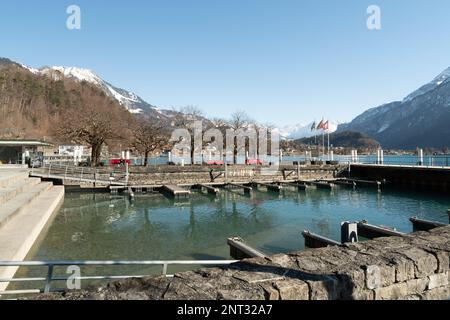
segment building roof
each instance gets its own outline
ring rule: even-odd
[[[0,138],[0,146],[45,146],[49,147],[54,145],[48,142],[36,140],[19,140],[21,139],[13,140],[1,140]]]

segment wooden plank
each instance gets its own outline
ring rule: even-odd
[[[313,182],[314,185],[319,189],[332,189],[334,188],[334,184],[333,183],[321,182]]]
[[[267,188],[267,190],[275,191],[276,192],[280,192],[282,188],[282,186],[281,185],[266,183],[257,182],[257,185],[259,185],[263,186]]]
[[[340,179],[340,181],[342,181],[355,182],[357,186],[378,187],[376,188],[381,189],[381,187],[382,183],[379,181],[366,180],[350,179]]]
[[[206,189],[208,193],[216,195],[220,193],[219,189],[211,186],[210,185],[200,184],[202,185],[198,185],[202,188]]]
[[[305,183],[291,182],[283,181],[279,183],[281,183],[285,185],[291,186],[296,188],[300,191],[303,191],[307,189],[308,187]]]
[[[327,238],[317,234],[311,232],[307,230],[306,230],[302,232],[305,242],[305,247],[312,248],[321,248],[329,246],[340,246],[341,244],[340,242]]]
[[[448,224],[429,220],[421,219],[420,219],[416,217],[411,217],[410,220],[413,225],[413,230],[416,231],[428,231],[432,229],[444,226]]]
[[[244,193],[249,193],[254,189],[251,187],[245,186],[240,184],[230,183],[226,184],[229,186],[231,186],[237,188],[242,188],[244,191]]]
[[[190,191],[180,187],[176,185],[163,185],[162,189],[167,192],[171,194],[173,196],[178,196],[176,197],[182,196],[186,196],[190,195]]]
[[[406,234],[405,233],[397,231],[393,229],[386,227],[378,226],[369,224],[364,221],[360,221],[362,222],[358,222],[358,235],[368,239],[379,238],[377,237],[399,236],[403,236]]]
[[[228,246],[229,244],[230,250],[230,255],[233,259],[242,260],[240,259],[251,258],[255,258],[259,257],[262,258],[266,258],[267,256],[265,254],[258,250],[253,248],[244,242],[241,238],[237,237],[232,237],[234,238],[228,238],[227,241]]]
[[[332,179],[332,183],[337,185],[349,187],[356,187],[356,182],[352,181],[333,180]]]

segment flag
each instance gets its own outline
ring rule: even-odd
[[[323,125],[323,130],[328,130],[329,128],[329,120],[327,120]]]
[[[316,130],[323,129],[324,127],[324,125],[323,118],[318,125]]]
[[[311,131],[314,131],[316,128],[316,123],[315,120],[312,124],[311,129]]]

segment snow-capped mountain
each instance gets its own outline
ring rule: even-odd
[[[46,67],[38,70],[29,68],[28,69],[34,73],[50,76],[57,79],[63,76],[74,79],[78,81],[85,81],[101,88],[109,96],[115,99],[129,111],[129,112],[139,114],[139,113],[158,112],[159,110],[145,101],[134,93],[114,86],[101,78],[93,72],[91,70],[73,67],[64,67],[56,66],[54,67]]]
[[[432,147],[441,148],[450,146],[450,67],[441,73],[431,81],[409,95],[401,101],[395,101],[366,111],[349,123],[340,125],[337,131],[354,131],[366,133],[377,140],[386,148],[411,149],[418,147]]]
[[[427,93],[448,82],[449,82],[450,76],[450,68],[448,68],[445,70],[431,81],[417,90],[407,96],[402,102],[406,102],[410,101],[419,96]]]
[[[289,125],[281,128],[280,127],[279,132],[282,137],[286,139],[294,139],[294,140],[298,139],[311,137],[318,134],[318,130],[311,130],[313,122],[306,125],[304,124]],[[329,129],[324,132],[326,133],[332,133],[337,130],[338,124],[330,121],[329,124]],[[316,126],[319,124],[316,122]]]

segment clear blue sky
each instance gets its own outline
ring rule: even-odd
[[[324,117],[339,121],[347,121],[368,108],[402,98],[450,66],[450,1],[446,0],[328,0],[144,0],[114,1],[16,0],[2,2],[0,6],[0,55],[34,67],[49,65],[77,66],[91,69],[114,85],[134,91],[152,104],[163,107],[194,105],[204,110],[208,115],[225,117],[237,109],[244,109],[257,120],[281,125],[307,122]],[[82,30],[72,32],[66,28],[66,7],[71,4],[80,5],[82,12]],[[366,27],[366,9],[371,4],[380,5],[382,15],[382,31],[369,31]]]

